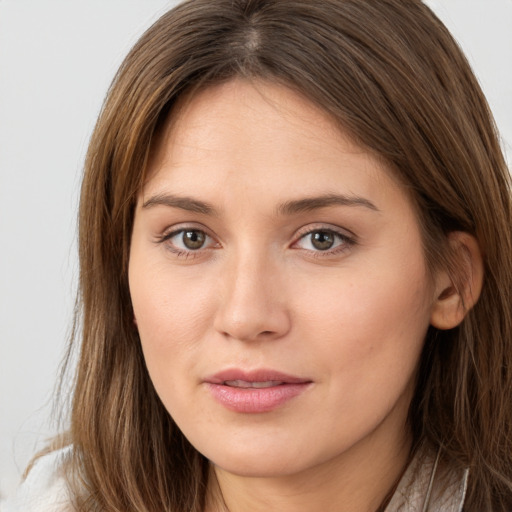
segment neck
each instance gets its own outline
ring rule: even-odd
[[[319,512],[376,512],[395,487],[407,464],[410,452],[410,437],[404,440],[402,431],[402,436],[383,445],[379,440],[380,435],[369,437],[340,456],[334,458],[295,474],[265,477],[242,476],[231,473],[212,465],[206,512]]]

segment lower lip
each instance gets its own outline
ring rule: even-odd
[[[219,384],[207,383],[207,387],[215,399],[229,410],[241,413],[260,413],[269,412],[279,407],[302,393],[309,387],[310,383],[297,383],[283,384],[267,388],[238,388]]]

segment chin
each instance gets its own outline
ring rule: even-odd
[[[203,453],[214,466],[232,474],[245,477],[264,478],[284,477],[296,474],[306,470],[322,462],[319,457],[310,456],[302,450],[295,446],[286,446],[281,443],[281,447],[271,446],[264,447],[256,443],[251,447],[246,444],[244,448],[234,450],[232,445],[221,450],[217,449],[212,453]]]
[[[288,463],[288,461],[276,460],[273,458],[268,458],[264,453],[257,458],[246,458],[243,460],[234,457],[232,458],[224,457],[218,463],[214,461],[210,460],[215,467],[219,468],[228,473],[247,478],[269,478],[284,477],[299,473],[303,469],[296,463]]]

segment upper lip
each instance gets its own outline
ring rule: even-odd
[[[302,384],[312,382],[311,379],[299,377],[270,369],[258,369],[249,371],[233,368],[224,370],[223,370],[206,378],[205,382],[212,384],[222,384],[228,381],[262,382],[270,382],[268,381],[278,382],[286,384]]]

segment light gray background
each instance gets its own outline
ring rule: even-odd
[[[28,459],[56,429],[51,422],[51,398],[71,319],[77,270],[75,242],[76,228],[75,221],[82,163],[88,140],[107,87],[123,57],[145,28],[176,1],[165,0],[0,0],[0,496],[12,492]],[[458,39],[473,65],[493,110],[510,159],[512,139],[512,0],[428,0],[430,4]]]

